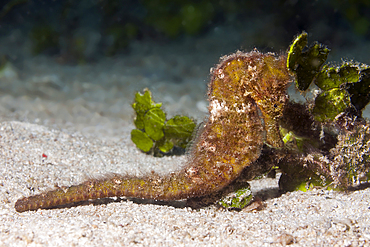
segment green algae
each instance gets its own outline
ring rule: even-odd
[[[196,125],[194,121],[188,117],[184,116],[176,116],[166,121],[166,113],[161,109],[162,103],[155,103],[152,99],[151,92],[147,89],[145,89],[143,94],[137,92],[135,95],[135,101],[132,106],[136,114],[134,121],[136,127],[131,134],[131,138],[137,147],[144,152],[148,152],[152,151],[152,155],[161,156],[160,152],[165,153],[169,152],[176,146],[185,149],[191,138],[193,132]]]
[[[218,204],[227,209],[242,209],[252,202],[252,198],[253,200],[253,195],[249,184],[246,184],[245,187],[240,188],[226,195],[218,201]]]
[[[296,74],[296,85],[299,90],[303,91],[307,90],[310,85],[317,74],[320,70],[322,66],[325,62],[330,51],[327,47],[317,42],[313,43],[310,47],[306,48],[308,41],[307,33],[305,32],[297,36],[293,42],[288,51],[287,66],[289,70]]]

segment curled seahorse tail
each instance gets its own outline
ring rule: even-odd
[[[214,174],[207,168],[200,169],[195,166],[190,166],[184,170],[162,177],[155,175],[141,178],[124,176],[115,174],[105,178],[85,182],[79,185],[68,187],[63,187],[36,195],[22,198],[16,201],[14,209],[18,212],[41,209],[49,209],[61,205],[94,199],[118,196],[147,199],[168,200],[175,200],[204,195],[220,189],[236,178],[238,174],[231,174],[239,169],[228,169],[224,174],[219,170],[217,181],[213,179]]]
[[[41,194],[22,198],[16,201],[15,206],[15,210],[18,212],[22,212],[30,210],[34,210],[44,208],[51,208],[60,205],[92,199],[98,198],[103,195],[104,191],[101,195],[87,194],[89,183],[87,182],[76,186],[66,187],[62,187],[55,190],[46,192]]]

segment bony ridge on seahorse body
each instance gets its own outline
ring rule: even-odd
[[[55,190],[32,196],[19,199],[15,204],[16,211],[20,212],[42,208],[51,208],[59,205],[91,199],[118,196],[163,200],[177,200],[203,196],[219,191],[236,179],[245,167],[250,166],[260,155],[264,143],[274,147],[281,147],[282,143],[277,122],[281,115],[288,98],[286,93],[290,78],[286,68],[286,56],[278,57],[271,53],[263,54],[255,50],[248,53],[244,53],[239,51],[231,55],[222,57],[218,66],[211,70],[211,79],[208,90],[209,110],[210,114],[191,149],[187,164],[184,169],[162,177],[151,175],[143,177],[126,176],[115,174],[103,179],[91,180],[75,186],[59,188]]]

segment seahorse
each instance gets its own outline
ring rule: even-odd
[[[142,177],[138,177],[114,174],[101,179],[92,180],[68,187],[63,187],[47,192],[19,199],[15,204],[15,210],[19,212],[53,207],[70,203],[107,197],[129,197],[160,200],[177,200],[205,196],[223,189],[238,177],[244,169],[258,159],[264,144],[278,148],[283,146],[279,131],[278,121],[288,100],[287,89],[291,78],[286,68],[286,55],[277,56],[271,53],[264,54],[254,50],[248,53],[240,51],[220,58],[220,63],[211,70],[210,82],[208,86],[209,115],[202,125],[188,156],[187,163],[183,169],[163,177],[153,174]]]

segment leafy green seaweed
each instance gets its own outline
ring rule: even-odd
[[[218,204],[227,209],[242,209],[246,206],[252,201],[253,197],[253,195],[249,184],[246,184],[245,187],[239,188],[236,190],[222,197],[218,202]]]
[[[303,50],[306,46],[308,42],[308,34],[305,32],[302,33],[296,37],[289,49],[288,53],[287,62],[287,68],[293,71],[295,71],[296,70]]]
[[[337,115],[343,112],[351,106],[350,96],[346,90],[338,88],[334,88],[329,90],[322,93],[315,98],[315,105],[312,111],[316,120],[322,122],[330,120],[334,120]]]
[[[144,94],[140,94],[138,91],[135,95],[135,101],[132,105],[132,106],[136,113],[136,116],[134,121],[135,125],[138,129],[143,129],[145,128],[144,119],[145,114],[151,109],[154,108],[159,108],[163,105],[161,103],[157,103],[157,104],[152,101],[151,94],[149,90],[144,90]]]
[[[186,148],[188,142],[191,140],[193,132],[196,126],[196,124],[189,118],[185,116],[174,116],[174,117],[168,120],[164,127],[164,130],[166,134],[166,137],[170,139],[173,143],[182,148]]]
[[[325,90],[329,90],[334,88],[338,88],[342,85],[346,83],[354,83],[358,81],[360,76],[358,67],[354,65],[349,63],[345,63],[340,67],[330,67],[326,64],[323,68],[318,74],[315,80],[315,83],[320,89]]]
[[[139,93],[139,92],[135,94],[135,101],[132,106],[136,113],[136,116],[134,122],[137,129],[134,129],[131,133],[131,138],[137,147],[144,152],[150,152],[156,156],[160,156],[164,153],[168,153],[176,146],[185,149],[192,136],[192,134],[196,125],[194,121],[188,117],[184,116],[176,116],[167,121],[165,112],[161,109],[162,103],[155,103],[152,99],[151,92],[147,89],[145,89],[143,94]]]
[[[153,146],[153,140],[144,132],[138,129],[133,129],[131,132],[131,139],[139,149],[140,149],[144,152],[149,152]]]
[[[284,122],[280,123],[280,129],[286,149],[286,153],[278,159],[279,167],[282,172],[279,182],[281,190],[286,191],[297,190],[306,191],[318,186],[329,189],[342,190],[357,185],[362,181],[369,181],[370,167],[370,160],[368,152],[370,141],[369,127],[370,122],[362,117],[362,111],[370,101],[370,66],[351,61],[343,62],[340,66],[328,65],[323,65],[329,52],[325,46],[316,42],[307,49],[307,33],[303,32],[294,39],[288,51],[287,62],[287,68],[295,76],[296,86],[300,91],[306,91],[313,82],[320,89],[308,107],[295,103],[290,105],[290,109],[285,113],[293,116],[283,115]]]
[[[360,77],[358,81],[354,83],[348,84],[347,83],[346,87],[351,96],[351,102],[354,107],[359,111],[362,111],[370,101],[370,68],[365,68],[360,71]]]
[[[144,127],[145,131],[152,140],[158,141],[164,137],[164,134],[163,129],[166,117],[166,114],[159,108],[155,107],[146,112],[145,116],[144,117]]]
[[[296,73],[296,85],[299,90],[304,91],[308,89],[308,88],[326,60],[330,50],[325,46],[316,42],[306,49],[307,41],[307,33],[303,32],[294,40],[288,51],[287,64],[288,69],[295,73]]]

